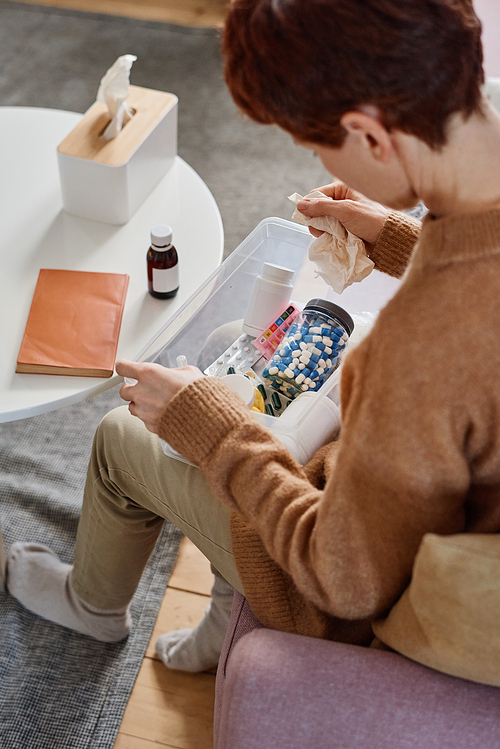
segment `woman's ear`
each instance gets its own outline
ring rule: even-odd
[[[379,120],[378,114],[375,109],[373,112],[349,111],[341,118],[340,123],[347,132],[353,143],[364,149],[368,149],[377,161],[387,164],[390,159],[393,148],[392,140],[390,134],[383,124]]]

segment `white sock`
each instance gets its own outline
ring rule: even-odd
[[[205,611],[204,619],[193,629],[183,629],[170,632],[160,636],[156,643],[156,652],[165,665],[172,669],[193,672],[198,672],[215,667],[218,663],[230,615],[234,590],[225,580],[216,575],[211,592],[211,600]]]
[[[16,543],[11,546],[7,556],[7,586],[9,593],[19,601],[25,608],[46,619],[84,634],[105,642],[116,642],[125,638],[130,632],[131,620],[128,607],[116,610],[100,610],[86,603],[77,595],[72,586],[71,579],[72,566],[61,562],[52,550],[40,544]]]

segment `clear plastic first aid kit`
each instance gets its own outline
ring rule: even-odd
[[[301,464],[305,464],[319,447],[333,437],[340,428],[339,387],[342,357],[347,349],[361,340],[371,327],[378,311],[397,289],[398,282],[374,271],[363,283],[346,289],[340,298],[315,272],[315,265],[308,260],[308,249],[313,237],[305,227],[277,218],[269,218],[262,221],[256,228],[168,322],[137,357],[136,361],[151,361],[167,367],[175,367],[181,361],[197,366],[209,377],[218,377],[238,392],[251,410],[252,416],[272,431]],[[182,461],[182,456],[164,443],[165,453]]]

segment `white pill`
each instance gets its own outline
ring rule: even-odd
[[[322,375],[323,374],[325,370],[324,367],[318,367],[317,371],[319,375]]]
[[[325,348],[324,353],[329,356],[332,352],[332,348],[325,346]]]
[[[306,364],[302,362],[301,361],[298,365],[298,369],[301,370],[305,369],[306,368]]]
[[[299,345],[301,350],[303,350],[303,351],[308,349],[308,345],[305,342],[301,341]]]
[[[313,342],[322,342],[322,336],[318,335],[313,335]]]
[[[302,334],[300,333],[295,333],[293,337],[295,341],[300,341],[302,338]]]
[[[322,342],[327,346],[332,346],[333,343],[331,338],[327,337],[328,336],[323,336],[322,338]]]
[[[321,334],[321,327],[310,327],[309,329],[309,333],[312,334]]]
[[[279,371],[278,367],[271,367],[269,370],[269,374],[274,375],[278,373]]]
[[[329,357],[326,361],[326,367],[328,367],[328,368],[332,367],[332,362],[330,358]]]
[[[319,349],[315,347],[314,346],[311,350],[311,353],[320,356],[322,353],[323,352]]]
[[[292,357],[295,358],[299,358],[301,355],[302,351],[299,349],[292,351]]]
[[[229,358],[231,356],[231,352],[230,351],[226,351],[224,354],[224,356]]]
[[[241,360],[243,357],[241,353],[238,353],[236,356],[236,358],[237,360]]]
[[[313,381],[308,377],[305,379],[305,383],[309,385],[312,384]]]
[[[296,382],[297,384],[301,384],[305,379],[305,377],[303,374],[299,374],[296,378]]]
[[[323,359],[319,359],[318,363],[318,367],[323,368],[326,366],[326,361]]]
[[[223,359],[221,358],[220,357],[217,361],[217,364],[221,364],[223,363]]]
[[[284,372],[284,375],[290,378],[293,378],[294,376],[293,372],[290,368],[286,368]]]
[[[304,391],[307,391],[309,388],[308,384],[304,383],[301,385],[301,389]]]

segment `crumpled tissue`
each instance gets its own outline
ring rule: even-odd
[[[296,209],[293,214],[292,218],[303,225],[310,226],[324,232],[320,237],[314,239],[309,248],[309,259],[317,265],[316,275],[322,277],[333,289],[336,293],[341,294],[343,290],[355,282],[359,282],[369,275],[375,264],[367,257],[364,243],[361,239],[350,232],[335,218],[331,216],[322,216],[311,218],[306,217]],[[325,195],[319,191],[313,191],[306,196],[310,198],[319,198],[324,199]],[[295,192],[289,199],[296,204],[304,198]]]
[[[125,101],[129,95],[129,84],[130,72],[133,62],[138,58],[134,55],[129,54],[118,57],[114,64],[109,68],[101,80],[97,95],[97,101],[104,103],[107,105],[111,121],[102,135],[103,139],[110,140],[116,137],[121,130],[124,124],[133,116],[133,112]]]

